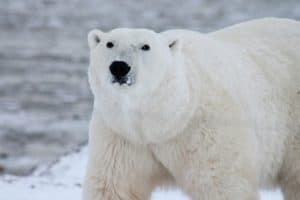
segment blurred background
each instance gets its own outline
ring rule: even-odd
[[[104,31],[119,27],[140,27],[153,29],[157,31],[174,28],[182,28],[205,32],[212,31],[236,23],[256,18],[268,16],[285,17],[300,20],[300,0],[233,0],[229,1],[213,0],[155,0],[149,1],[143,0],[110,1],[96,0],[0,0],[0,174],[28,175],[39,165],[52,162],[60,156],[77,150],[87,143],[88,129],[88,123],[92,108],[92,97],[88,87],[87,78],[88,57],[89,51],[87,47],[86,36],[90,29],[98,28]]]

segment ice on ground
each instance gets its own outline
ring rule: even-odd
[[[8,175],[0,177],[0,199],[3,200],[62,200],[70,199],[75,200],[81,200],[81,196],[82,182],[87,161],[87,147],[84,147],[81,151],[64,157],[54,164],[50,166],[41,166],[31,177],[16,177]],[[153,193],[151,200],[189,200],[189,198],[179,190],[175,189],[166,191],[158,188]],[[269,192],[261,192],[261,200],[282,200],[282,196],[279,190]]]

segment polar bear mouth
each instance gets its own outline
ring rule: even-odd
[[[112,76],[112,78],[111,82],[114,84],[116,83],[120,85],[125,85],[130,86],[134,84],[135,83],[135,79],[132,73],[131,73],[127,75],[119,78],[119,77]]]

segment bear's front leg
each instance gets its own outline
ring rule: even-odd
[[[152,154],[143,146],[136,146],[114,133],[109,129],[101,125],[101,121],[97,120],[93,117],[90,128],[89,149],[89,158],[83,191],[83,200],[148,200],[154,187],[169,177],[166,170],[158,163],[154,160]]]
[[[251,138],[245,137],[239,132],[217,133],[212,130],[207,129],[196,132],[183,134],[176,139],[162,145],[155,149],[155,154],[172,174],[175,179],[178,186],[193,200],[258,200],[258,173],[256,159],[255,145],[251,143]]]
[[[207,132],[205,136],[201,137],[201,141],[198,141],[199,146],[195,146],[192,144],[186,148],[186,155],[190,158],[184,162],[181,173],[177,177],[178,182],[184,190],[191,196],[193,200],[258,200],[258,173],[255,156],[252,155],[255,153],[255,145],[250,145],[245,142],[251,142],[247,137],[242,139],[243,138],[233,137],[223,133],[214,135],[211,133]]]
[[[234,172],[229,168],[225,169],[224,168],[220,169],[217,167],[213,169],[199,169],[196,173],[194,167],[187,167],[185,173],[184,171],[183,176],[178,179],[178,185],[194,200],[259,200],[257,185],[253,183],[251,179],[244,176],[242,169],[238,171]]]

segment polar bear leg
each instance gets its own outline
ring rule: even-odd
[[[176,184],[192,199],[197,200],[259,200],[259,186],[258,182],[259,172],[256,157],[255,145],[252,144],[250,139],[245,137],[237,137],[233,134],[215,134],[209,132],[206,134],[184,134],[175,140],[156,148],[154,152],[158,158],[170,172],[176,180]],[[239,132],[230,131],[229,133],[234,133],[239,134]]]
[[[296,178],[292,178],[294,179],[291,179],[287,182],[282,185],[282,190],[284,197],[285,200],[299,200],[300,196],[300,184],[299,180],[296,180]],[[299,175],[298,173],[298,179],[299,177],[300,173]]]
[[[99,125],[101,123],[92,121],[90,130],[89,147],[89,158],[86,177],[83,189],[83,199],[86,200],[142,200],[149,199],[151,193],[157,185],[169,178],[168,174],[164,168],[154,160],[152,155],[148,150],[143,147],[135,146],[128,142],[124,139],[104,128]],[[96,124],[94,127],[92,123]]]
[[[288,146],[281,174],[280,175],[280,182],[282,190],[284,197],[285,200],[299,200],[300,198],[300,132],[299,134],[292,138],[289,143]]]
[[[199,176],[195,175],[179,182],[184,191],[193,199],[198,200],[240,200],[258,200],[259,198],[257,186],[250,181],[238,175],[238,173],[219,174],[214,171],[209,170],[205,171],[206,170],[202,170],[198,172],[204,175]],[[188,169],[185,173],[189,173]],[[208,176],[211,175],[211,177]]]

